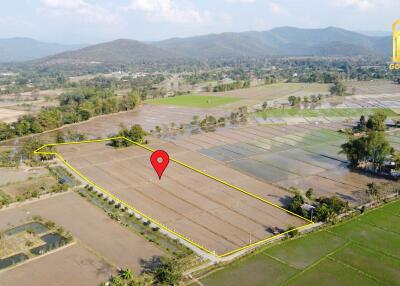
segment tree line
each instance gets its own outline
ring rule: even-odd
[[[135,90],[125,96],[120,96],[114,95],[112,91],[108,89],[103,89],[88,87],[86,88],[81,88],[65,94],[60,97],[60,105],[56,107],[49,107],[43,108],[35,115],[25,115],[21,117],[15,122],[9,124],[0,122],[0,141],[20,136],[37,133],[53,129],[58,128],[64,125],[87,120],[94,116],[102,115],[112,113],[134,109],[140,102],[140,97]]]
[[[249,88],[250,86],[250,80],[241,80],[230,83],[222,84],[219,84],[213,87],[213,91],[216,92],[221,92],[233,90],[238,89]]]

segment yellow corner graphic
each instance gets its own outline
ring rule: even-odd
[[[396,63],[400,63],[400,18],[393,23],[392,28],[393,49],[393,62]]]

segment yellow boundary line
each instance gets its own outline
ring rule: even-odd
[[[94,186],[108,196],[123,205],[155,224],[187,242],[208,253],[218,258],[222,258],[238,252],[274,239],[294,231],[302,229],[314,223],[310,220],[288,210],[259,196],[238,187],[218,178],[206,173],[171,157],[170,160],[178,164],[205,176],[256,199],[297,217],[308,222],[307,224],[261,240],[222,254],[218,254],[214,251],[212,251],[177,232],[171,229],[155,219],[154,219],[143,213],[134,207],[123,201],[108,191],[104,189],[82,174],[65,160],[58,152],[43,152],[41,150],[47,147],[54,147],[60,145],[69,145],[110,141],[117,139],[122,139],[147,150],[151,152],[156,151],[151,148],[122,136],[115,137],[95,140],[88,140],[76,142],[72,142],[48,144],[43,145],[34,151],[34,154],[45,155],[53,155],[57,157],[68,167],[86,182]]]

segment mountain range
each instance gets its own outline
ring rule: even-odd
[[[88,45],[83,44],[73,45],[66,45],[54,43],[47,43],[39,41],[29,38],[10,38],[6,39],[0,39],[0,62],[20,62],[27,61],[40,58],[45,57],[49,55],[60,53],[69,50],[74,50],[82,48]]]
[[[392,41],[390,36],[371,36],[338,28],[332,27],[321,29],[305,29],[290,27],[281,27],[266,31],[256,31],[215,34],[183,38],[173,38],[166,40],[148,43],[141,42],[134,40],[122,39],[81,48],[77,46],[69,46],[41,43],[33,40],[19,39],[0,40],[0,61],[21,61],[42,58],[33,62],[42,65],[67,64],[114,64],[146,62],[160,62],[181,59],[195,59],[199,60],[210,59],[248,58],[290,56],[344,56],[373,55],[390,56]]]

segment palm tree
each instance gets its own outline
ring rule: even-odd
[[[332,222],[330,223],[334,224],[336,223],[336,219],[337,215],[334,211],[335,210],[329,209],[328,211],[326,220],[329,222]]]
[[[346,201],[343,207],[343,211],[345,212],[346,216],[347,214],[350,210],[350,206],[348,201]]]
[[[368,186],[368,190],[367,188],[366,192],[371,198],[372,199],[376,198],[374,199],[380,200],[381,194],[381,187],[377,184],[373,182],[366,185]]]
[[[111,282],[113,286],[123,286],[125,284],[122,278],[123,277],[121,277],[117,275],[118,276],[114,276],[111,280]]]
[[[120,275],[124,280],[131,280],[133,277],[133,273],[131,269],[128,268],[124,270],[123,269]]]

